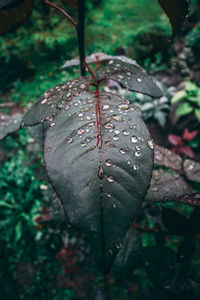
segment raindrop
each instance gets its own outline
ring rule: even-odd
[[[113,196],[111,195],[113,194],[109,193],[106,195],[110,198]]]
[[[104,175],[104,172],[102,166],[99,166],[99,168],[98,175],[100,179],[102,179]]]
[[[78,116],[81,117],[83,116],[83,113],[79,113]]]
[[[124,76],[122,75],[118,75],[119,80],[120,79],[124,79]]]
[[[41,103],[42,104],[46,104],[47,103],[47,99],[46,98],[42,100]]]
[[[50,124],[51,127],[55,126],[55,122],[54,122]]]
[[[90,116],[86,116],[87,121],[88,120],[91,120],[91,117]]]
[[[123,135],[128,136],[129,134],[130,133],[126,130],[125,129],[122,133]]]
[[[121,116],[112,116],[112,119],[119,122],[122,122],[123,120]]]
[[[119,140],[119,136],[117,135],[116,135],[112,138],[116,141]]]
[[[108,110],[110,106],[106,104],[106,105],[103,106],[103,111],[104,111]]]
[[[47,100],[51,95],[51,94],[45,91],[44,94],[44,96]]]
[[[108,161],[107,159],[105,163],[106,165],[106,166],[110,167],[111,165],[112,167],[113,163],[109,158]]]
[[[142,78],[137,78],[137,80],[140,84],[143,80]]]
[[[120,149],[120,153],[123,154],[125,154],[126,153],[124,149]]]
[[[53,149],[50,147],[46,150],[49,152]]]
[[[133,136],[132,135],[131,140],[132,143],[136,143],[138,140],[139,139],[135,136]]]
[[[137,157],[141,156],[141,152],[140,151],[136,151],[135,154],[136,158]]]
[[[119,130],[115,130],[116,135],[117,134],[120,134],[120,131]]]
[[[136,150],[139,151],[142,149],[138,146],[136,146]]]
[[[127,164],[130,165],[131,161],[129,160],[128,159]]]
[[[73,141],[73,138],[68,138],[67,142],[70,143],[74,142]]]
[[[109,147],[113,147],[111,148],[115,147],[110,141],[106,141],[105,144]]]
[[[116,127],[111,123],[107,123],[103,125],[105,126],[104,127],[107,129],[114,129]]]
[[[86,86],[83,84],[81,84],[80,87],[81,89],[85,89]]]
[[[152,139],[150,140],[149,141],[148,139],[147,144],[150,149],[154,149],[154,143]]]
[[[129,72],[126,73],[128,74],[126,75],[131,76],[131,73]]]
[[[85,147],[86,146],[86,142],[82,141],[81,144],[82,147]]]
[[[88,137],[84,140],[88,143],[93,139],[90,137]]]
[[[116,246],[117,249],[120,249],[122,245],[121,243],[117,243]]]
[[[136,170],[140,169],[139,168],[137,165],[133,165],[133,169]]]
[[[113,60],[112,60],[108,62],[110,63],[108,64],[113,64]]]
[[[82,135],[85,131],[85,130],[81,128],[81,130],[80,128],[77,132],[78,135]]]
[[[112,176],[110,176],[106,179],[108,179],[108,181],[112,183],[113,181],[114,183],[114,180]]]
[[[120,109],[126,110],[129,109],[129,105],[125,104],[121,104],[118,106],[119,108]]]

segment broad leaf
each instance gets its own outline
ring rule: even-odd
[[[5,34],[13,30],[20,25],[24,24],[31,12],[32,8],[32,0],[0,0],[0,35]]]
[[[17,130],[20,126],[22,118],[22,114],[18,113],[13,115],[9,115],[1,113],[0,116],[0,139],[2,139],[8,135],[9,134]]]
[[[63,205],[69,216],[70,222],[85,233],[92,242],[101,265],[108,270],[115,256],[121,247],[122,241],[130,225],[136,216],[141,203],[144,197],[150,181],[152,168],[153,144],[148,131],[143,121],[142,114],[138,107],[130,105],[117,95],[106,93],[99,93],[99,131],[98,135],[98,115],[96,111],[98,107],[95,93],[83,93],[69,101],[69,108],[61,111],[54,119],[55,126],[49,128],[46,135],[44,157],[48,175]],[[103,251],[106,257],[102,257]]]
[[[100,69],[98,72],[98,78],[99,80],[110,79],[118,82],[123,86],[128,89],[132,91],[139,92],[153,97],[158,98],[162,96],[162,92],[160,88],[158,87],[154,81],[146,72],[146,71],[136,64],[132,64],[128,62],[126,58],[121,60],[117,59],[110,60],[108,64]]]
[[[185,160],[183,165],[185,173],[186,176],[188,180],[193,181],[199,183],[200,183],[200,163],[198,163],[198,162],[189,159]]]
[[[157,145],[155,145],[154,150],[154,164],[161,166],[165,166],[166,167],[177,171],[181,171],[182,169],[182,162],[183,162],[181,157],[173,152],[167,149]]]
[[[42,145],[44,144],[45,134],[48,127],[50,123],[51,122],[46,121],[41,123],[40,123],[36,125],[28,127],[28,132],[35,141]]]
[[[190,0],[158,0],[161,6],[168,17],[170,21],[172,27],[173,35],[174,36],[178,33],[185,20],[185,19],[189,12],[189,5]]]
[[[23,121],[25,126],[31,126],[48,120],[54,124],[52,117],[62,109],[64,108],[67,109],[69,103],[72,99],[72,95],[77,95],[84,91],[84,90],[88,90],[90,83],[89,79],[86,77],[80,77],[80,78],[72,80],[66,83],[56,85],[55,87],[48,90],[44,92],[43,96],[39,99],[27,113],[24,117]]]
[[[154,170],[153,173],[149,190],[148,191],[146,196],[146,200],[150,201],[161,202],[169,202],[173,201],[177,198],[182,196],[186,194],[190,194],[191,192],[189,187],[185,181],[177,172],[170,170],[165,170],[159,169],[161,170]]]
[[[127,232],[122,244],[122,247],[116,257],[114,263],[114,267],[113,265],[115,277],[120,283],[127,278],[129,274],[133,273],[136,263],[136,257],[140,254],[141,246],[142,248],[141,242],[141,238],[138,232],[134,227],[135,226],[131,226],[131,227]]]
[[[183,116],[189,114],[193,111],[193,108],[189,103],[185,102],[181,104],[180,104],[177,109],[176,112],[177,116]]]

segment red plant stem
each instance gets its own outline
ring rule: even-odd
[[[99,61],[97,61],[94,69],[92,73],[95,74],[97,70],[99,65]]]
[[[76,29],[77,31],[78,29],[78,23],[64,10],[55,4],[47,0],[44,0],[45,3],[55,8],[65,15],[72,24]]]
[[[96,106],[97,122],[98,138],[99,155],[99,161],[100,167],[102,166],[101,155],[101,141],[100,126],[100,114],[99,99],[99,86],[97,86],[96,93]]]
[[[88,70],[90,74],[92,79],[94,80],[95,84],[97,84],[97,80],[95,76],[93,71],[92,71],[89,66],[85,61],[84,64]]]

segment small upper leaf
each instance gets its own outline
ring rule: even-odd
[[[119,82],[123,86],[128,89],[132,91],[139,92],[153,97],[158,98],[162,96],[162,92],[160,88],[156,84],[152,78],[148,75],[144,69],[143,69],[137,64],[130,63],[128,57],[121,60],[115,59],[110,60],[108,64],[107,64],[98,71],[98,78],[100,81],[106,79],[110,79]]]
[[[178,33],[186,18],[189,12],[190,0],[158,0],[160,5],[161,6],[168,17],[170,21],[172,27],[173,35],[174,36]]]

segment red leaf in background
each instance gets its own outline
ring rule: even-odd
[[[194,158],[194,153],[192,149],[188,146],[184,146],[182,147],[181,148],[181,153],[182,153],[191,158]]]
[[[168,140],[172,145],[177,146],[183,146],[184,144],[182,138],[178,136],[171,134],[168,135]]]
[[[189,132],[190,131],[186,128],[184,131],[183,138],[185,140],[190,141],[194,139],[197,135],[198,134],[198,130],[193,131]]]

